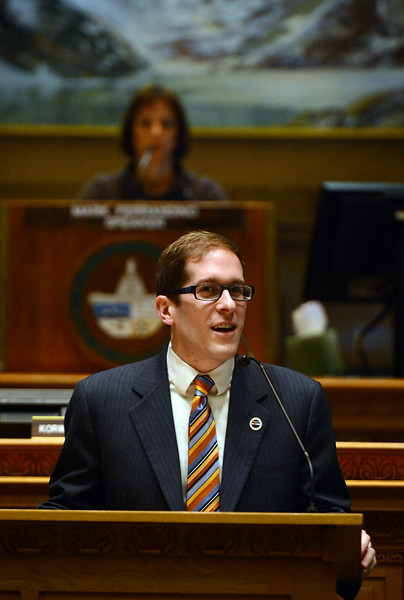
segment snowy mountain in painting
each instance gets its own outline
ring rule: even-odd
[[[351,123],[356,120],[354,104],[365,99],[372,104],[383,96],[384,113],[389,124],[402,124],[404,108],[399,94],[404,88],[404,2],[398,0],[222,0],[2,0],[0,4],[0,74],[5,92],[0,103],[0,122],[25,121],[42,122],[45,116],[51,122],[116,123],[128,93],[148,81],[159,81],[173,86],[186,101],[195,124],[292,124],[303,116],[311,123],[316,121],[318,111],[336,124],[345,122],[341,115],[349,106]],[[335,74],[333,86],[324,83],[331,72]]]
[[[246,2],[215,0],[75,0],[4,0],[0,7],[1,39],[1,57],[10,64],[29,71],[42,64],[64,76],[96,75],[121,76],[145,67],[150,62],[158,66],[167,61],[182,60],[197,64],[210,63],[233,67],[283,67],[404,65],[404,4],[399,0],[336,0],[310,1],[250,0]]]

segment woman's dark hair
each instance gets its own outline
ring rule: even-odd
[[[180,160],[184,157],[188,150],[189,142],[189,129],[185,113],[179,99],[173,91],[162,86],[156,85],[148,85],[136,93],[129,105],[126,111],[121,128],[121,145],[123,152],[136,160],[136,154],[133,143],[133,124],[138,112],[144,107],[152,103],[156,100],[163,100],[167,102],[174,114],[177,124],[177,142],[174,154],[174,160],[175,164],[179,164]]]

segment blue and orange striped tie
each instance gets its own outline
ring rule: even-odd
[[[210,512],[219,510],[219,488],[220,490],[218,451],[214,418],[207,399],[208,394],[214,384],[213,380],[207,375],[199,375],[194,379],[195,389],[195,394],[192,405],[189,424],[189,447],[187,493],[187,501],[186,505],[187,511],[201,511]]]

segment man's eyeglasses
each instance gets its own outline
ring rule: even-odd
[[[251,300],[254,294],[254,286],[242,284],[236,284],[228,286],[211,283],[193,285],[173,291],[171,295],[178,294],[185,294],[192,293],[196,299],[203,301],[215,301],[220,298],[224,290],[228,291],[232,299],[236,301],[246,301]]]

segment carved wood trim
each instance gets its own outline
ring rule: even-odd
[[[139,554],[152,555],[159,554],[181,556],[198,555],[257,556],[303,556],[307,557],[320,556],[325,551],[322,527],[308,525],[288,527],[261,524],[257,527],[234,525],[229,532],[229,527],[223,524],[212,524],[208,529],[202,524],[193,523],[191,531],[188,523],[163,523],[159,524],[128,522],[123,523],[111,522],[96,523],[92,522],[56,522],[44,524],[40,522],[5,521],[0,524],[0,554],[30,554],[135,555]]]
[[[345,480],[404,480],[404,443],[382,443],[338,442],[337,446],[338,458]]]
[[[364,529],[371,535],[373,545],[376,549],[378,564],[404,565],[404,510],[400,511],[380,511],[366,511],[364,515]]]
[[[59,456],[63,441],[62,439],[54,440],[31,440],[0,440],[0,476],[50,476]]]
[[[387,481],[404,480],[404,443],[337,442],[337,449],[338,457],[345,480],[378,480]],[[19,440],[4,440],[0,441],[0,476],[50,476],[55,465],[63,443],[63,439]]]

